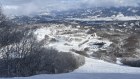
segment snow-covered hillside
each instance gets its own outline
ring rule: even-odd
[[[5,78],[8,79],[139,79],[140,77],[140,68],[126,66],[121,64],[122,63],[118,63],[119,61],[115,64],[103,61],[90,56],[93,52],[95,52],[99,50],[106,50],[112,43],[110,40],[106,39],[103,38],[97,35],[95,31],[93,34],[90,34],[86,33],[90,30],[88,28],[79,26],[73,27],[70,25],[66,26],[62,24],[58,25],[54,24],[49,25],[51,26],[45,27],[44,26],[37,28],[38,29],[34,30],[34,34],[38,42],[40,42],[47,48],[54,48],[58,50],[58,51],[67,52],[71,52],[75,53],[71,50],[76,50],[80,51],[85,49],[87,48],[89,49],[87,53],[89,56],[90,57],[85,57],[85,64],[72,72],[68,73],[58,74],[44,74],[28,77],[23,77]],[[4,78],[0,78],[1,79],[6,79]]]
[[[58,74],[54,75],[50,74],[45,74],[39,75],[28,77],[7,78],[5,79],[139,79],[140,77],[140,68],[128,67],[126,66],[113,64],[105,62],[101,60],[94,59],[88,58],[86,58],[86,62],[85,65],[79,68],[73,72],[72,73]],[[5,78],[0,78],[3,79]]]
[[[55,25],[53,25],[49,27],[42,27],[34,31],[35,36],[36,36],[38,41],[40,42],[46,39],[46,40],[47,41],[43,42],[45,47],[52,47],[60,51],[68,52],[72,50],[71,49],[79,50],[83,50],[84,48],[89,47],[90,50],[88,54],[90,55],[91,54],[90,52],[96,51],[100,49],[104,50],[113,42],[111,42],[108,40],[102,39],[101,41],[101,37],[100,37],[95,33],[90,35],[85,33],[88,31],[86,30],[77,29],[81,27],[78,26],[77,28],[73,28],[70,26],[64,27],[64,25],[59,25],[61,26]],[[24,77],[6,78],[9,79],[139,79],[140,77],[140,68],[131,67],[122,65],[123,64],[114,64],[106,62],[105,61],[96,59],[91,57],[89,58],[86,57],[86,63],[81,67],[70,73],[58,74],[45,74],[28,77]],[[101,47],[101,48],[93,44],[96,43],[101,43],[99,42],[103,42],[106,44]],[[49,42],[53,39],[55,39],[55,41],[51,42]],[[2,77],[1,79],[3,79]]]
[[[107,47],[112,43],[108,40],[104,39],[100,40],[99,38],[101,38],[95,34],[97,33],[89,34],[87,34],[87,33],[89,29],[85,30],[84,28],[84,30],[76,28],[72,28],[72,26],[67,26],[67,27],[63,25],[58,25],[60,26],[54,25],[53,25],[49,27],[45,27],[38,29],[34,32],[36,36],[38,41],[44,41],[42,40],[46,41],[43,39],[47,39],[44,46],[47,47],[51,47],[63,52],[68,52],[74,49],[75,50],[79,50],[79,51],[83,50],[87,48],[89,48],[90,52],[89,50],[88,54],[92,54],[94,50],[95,51],[96,51],[100,49],[106,49],[106,47]],[[98,43],[100,44],[100,43],[104,45],[101,45],[101,48],[99,44],[98,46]],[[57,42],[52,42],[52,40],[53,39]]]

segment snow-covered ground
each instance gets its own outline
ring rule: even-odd
[[[84,65],[80,67],[74,71],[70,73],[58,74],[44,74],[28,77],[24,77],[6,78],[7,79],[140,79],[140,68],[126,66],[119,64],[115,64],[106,62],[102,60],[98,60],[93,58],[87,58],[86,56],[85,60],[86,60]],[[43,28],[37,29],[34,33],[36,36],[38,41],[42,41],[45,37],[46,39],[46,35],[49,36],[49,39],[54,38],[56,39],[57,37],[57,42],[51,42],[43,46],[50,47],[51,47],[55,48],[60,51],[68,52],[72,49],[78,50],[82,50],[87,47],[89,47],[92,52],[100,49],[104,49],[110,45],[112,43],[108,40],[104,40],[106,39],[99,40],[98,38],[100,38],[99,36],[95,34],[91,35],[87,35],[85,30],[78,30],[77,28],[63,27],[45,27]],[[93,43],[97,43],[99,42],[103,42],[106,44],[101,48],[95,48],[97,47],[91,44]],[[70,32],[71,32],[72,30],[73,34],[66,34]],[[5,78],[0,78],[0,79],[4,79]]]

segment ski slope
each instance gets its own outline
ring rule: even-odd
[[[85,65],[84,65],[76,70],[70,73],[58,74],[52,75],[54,74],[44,74],[28,77],[21,77],[9,78],[5,78],[7,79],[140,79],[140,68],[130,67],[121,65],[113,64],[106,62],[105,62],[101,60],[94,59],[88,58],[86,58],[86,62]],[[0,79],[4,79],[4,78],[0,78]]]

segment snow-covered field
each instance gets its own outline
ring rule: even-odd
[[[89,54],[91,54],[90,52],[96,51],[100,49],[106,50],[105,49],[112,43],[108,40],[104,39],[101,40],[99,36],[95,33],[92,35],[86,34],[87,30],[80,30],[76,28],[55,26],[50,26],[52,27],[44,27],[36,30],[34,33],[36,36],[38,41],[42,41],[44,38],[48,40],[47,41],[51,40],[53,38],[57,40],[56,42],[44,42],[47,43],[43,45],[46,47],[52,47],[60,51],[68,52],[72,50],[71,49],[79,50],[83,50],[83,49],[88,47],[90,50],[89,49]],[[74,71],[70,73],[58,74],[44,74],[28,77],[24,77],[6,78],[9,79],[140,79],[140,68],[130,67],[119,64],[114,64],[106,62],[102,60],[98,60],[93,58],[87,58],[86,56],[86,62],[85,64]],[[95,45],[92,45],[92,43],[98,43],[103,42],[106,44],[102,47],[100,48]],[[73,34],[69,33],[72,31]],[[5,78],[0,78],[0,79],[4,79]]]

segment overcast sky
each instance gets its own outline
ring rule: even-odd
[[[54,10],[58,10],[58,11],[70,9],[74,9],[84,7],[82,8],[87,7],[97,7],[101,6],[105,7],[114,6],[137,6],[137,5],[140,1],[140,0],[0,0],[0,2],[2,5],[5,13],[9,15],[26,15],[38,12],[48,11],[47,12]]]

